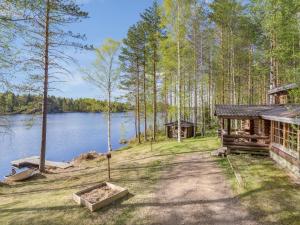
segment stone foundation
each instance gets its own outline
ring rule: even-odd
[[[300,174],[299,159],[295,158],[284,151],[284,150],[277,147],[271,146],[270,155],[271,158],[275,161],[281,166],[287,169],[297,176],[299,176],[300,178]]]

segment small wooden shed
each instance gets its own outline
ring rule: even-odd
[[[190,138],[194,136],[194,130],[195,126],[194,123],[182,120],[181,123],[181,137],[184,138]],[[174,122],[167,123],[165,124],[166,128],[166,134],[168,138],[177,138],[178,134],[178,121],[174,121]]]

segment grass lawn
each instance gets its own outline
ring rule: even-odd
[[[240,188],[238,185],[228,163],[225,159],[220,160],[221,165],[225,168],[235,191],[237,193],[243,204],[247,206],[257,217],[262,224],[294,225],[300,225],[300,185],[294,183],[284,170],[280,169],[271,159],[263,157],[258,157],[246,155],[230,155],[229,158],[234,168],[240,175],[242,179],[242,185]]]
[[[72,193],[107,179],[107,173],[106,169],[107,161],[104,159],[97,161],[87,161],[71,169],[53,174],[48,174],[43,177],[29,181],[15,184],[11,186],[4,186],[0,187],[0,224],[27,225],[25,224],[36,225],[56,225],[66,224],[70,225],[109,224],[125,224],[135,220],[138,207],[142,207],[143,200],[152,193],[163,169],[172,165],[172,158],[177,154],[187,154],[191,152],[209,151],[217,148],[219,144],[217,138],[212,137],[208,138],[199,138],[186,140],[182,143],[178,143],[174,140],[163,140],[154,144],[152,151],[149,143],[136,146],[131,146],[118,151],[113,152],[111,163],[112,169],[112,183],[128,188],[131,193],[128,198],[97,212],[92,213],[85,208],[77,206],[72,199]]]
[[[143,215],[139,215],[140,209],[145,201],[153,192],[163,171],[172,165],[172,159],[177,155],[210,151],[219,147],[219,141],[214,137],[184,140],[183,143],[178,143],[174,140],[163,140],[154,144],[152,150],[149,143],[138,145],[131,145],[121,150],[113,152],[112,163],[112,183],[128,188],[131,194],[125,199],[97,212],[92,213],[85,208],[79,207],[72,199],[72,193],[92,185],[105,181],[107,177],[106,165],[107,161],[103,158],[97,161],[86,161],[70,169],[51,174],[47,174],[43,177],[9,186],[0,186],[0,224],[27,225],[57,225],[66,224],[70,225],[111,224],[131,224],[142,223]],[[218,159],[230,181],[235,192],[240,198],[242,203],[252,211],[263,224],[300,225],[300,185],[293,184],[285,171],[277,167],[271,159],[259,157],[230,155],[230,159],[236,171],[241,175],[243,187],[239,187],[226,159]]]

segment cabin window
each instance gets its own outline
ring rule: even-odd
[[[272,140],[273,142],[281,145],[291,150],[296,151],[298,150],[298,131],[300,127],[298,125],[288,124],[280,122],[273,122],[273,136]]]
[[[286,124],[286,134],[285,147],[292,150],[297,151],[298,143],[298,139],[297,135],[298,135],[299,126],[290,124]]]
[[[273,142],[274,142],[278,144],[283,145],[284,135],[283,136],[284,132],[284,124],[280,122],[272,122],[274,123],[274,127]]]

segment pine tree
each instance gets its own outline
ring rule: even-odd
[[[153,125],[152,138],[155,142],[156,138],[157,128],[157,75],[158,68],[157,67],[159,59],[159,47],[161,36],[162,36],[161,19],[158,2],[154,1],[153,6],[145,10],[145,11],[141,16],[144,23],[144,26],[147,32],[147,40],[149,48],[148,48],[149,59],[150,62],[151,60],[152,70],[152,82],[153,98],[152,103],[153,101]]]
[[[28,57],[26,61],[27,71],[29,71],[32,83],[36,88],[34,89],[42,89],[43,94],[42,130],[42,136],[40,158],[40,170],[42,173],[45,169],[46,144],[47,136],[47,122],[49,85],[58,80],[62,74],[67,74],[70,72],[66,66],[69,63],[74,61],[70,55],[67,55],[64,49],[71,48],[78,48],[82,49],[88,47],[75,40],[83,40],[84,36],[77,34],[65,30],[65,26],[71,23],[78,22],[82,19],[87,18],[87,13],[81,10],[79,6],[72,0],[45,0],[41,1],[29,1],[30,16],[29,14],[30,20],[23,22],[26,29],[26,35],[24,35],[24,45],[27,46],[27,55]]]

